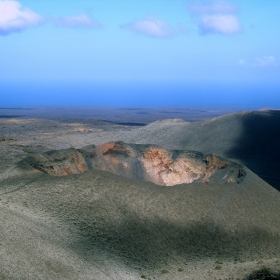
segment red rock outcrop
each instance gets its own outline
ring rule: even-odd
[[[93,168],[100,169],[129,178],[140,180],[150,181],[159,185],[172,186],[177,184],[197,182],[209,183],[213,180],[220,183],[239,182],[245,173],[240,165],[221,158],[214,155],[204,155],[198,152],[192,151],[177,151],[169,150],[153,145],[140,145],[128,144],[121,142],[110,142],[99,146],[95,148],[96,156],[91,158]]]
[[[63,176],[73,174],[77,174],[82,173],[88,169],[87,164],[84,159],[83,155],[73,148],[69,149],[53,151],[44,153],[38,154],[33,155],[21,161],[21,165],[25,167],[32,167],[50,175],[57,176]]]
[[[45,153],[33,155],[22,161],[20,166],[30,167],[34,168],[54,176],[62,176],[82,173],[88,169],[95,168],[133,179],[149,181],[159,185],[172,186],[177,184],[199,182],[208,183],[214,181],[222,184],[232,182],[238,182],[243,179],[245,173],[241,165],[226,160],[214,155],[204,155],[201,153],[193,151],[168,150],[154,145],[140,145],[128,144],[121,142],[109,142],[96,147],[92,145],[79,150],[71,149],[52,151]]]
[[[150,147],[143,153],[143,157],[139,159],[142,163],[146,174],[145,179],[153,182],[160,185],[172,186],[172,185],[184,183],[190,183],[203,177],[206,171],[206,166],[204,162],[198,163],[194,160],[186,158],[178,158],[175,160],[172,159],[172,153],[162,148],[154,147]]]

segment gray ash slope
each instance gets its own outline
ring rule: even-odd
[[[90,170],[81,174],[57,177],[31,170],[25,170],[11,178],[1,180],[1,189],[5,186],[5,195],[1,194],[1,251],[1,274],[8,279],[139,279],[142,274],[160,279],[160,271],[166,269],[170,272],[169,277],[176,279],[185,279],[186,275],[178,273],[178,267],[184,267],[187,262],[215,260],[231,261],[240,260],[246,261],[263,258],[280,258],[280,194],[245,167],[246,177],[242,182],[221,185],[213,183],[205,184],[200,183],[184,184],[171,187],[159,186],[152,183],[135,181],[100,170]]]
[[[279,174],[280,164],[279,157],[280,159],[280,111],[271,110],[269,111],[260,111],[236,113],[219,117],[205,121],[190,123],[178,120],[174,122],[174,120],[158,121],[150,124],[145,127],[134,130],[122,137],[120,134],[117,140],[124,140],[129,143],[148,144],[156,144],[169,149],[195,150],[204,153],[211,153],[235,160],[245,165],[267,182],[279,190],[280,190],[280,178]]]

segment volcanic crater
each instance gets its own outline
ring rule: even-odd
[[[158,185],[167,186],[171,186],[179,184],[201,183],[206,183],[215,182],[219,184],[224,184],[233,182],[238,183],[244,180],[246,173],[242,165],[212,154],[203,154],[197,151],[175,150],[170,150],[154,145],[149,145],[129,144],[119,141],[102,144],[98,146],[90,145],[80,149],[68,148],[70,149],[55,150],[43,153],[35,154],[24,159],[18,164],[21,168],[38,170],[53,176],[63,176],[82,173],[90,169],[97,169],[107,171],[127,178],[152,182]]]

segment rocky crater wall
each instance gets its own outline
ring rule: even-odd
[[[71,174],[78,174],[90,169],[98,169],[110,172],[125,177],[138,180],[150,181],[156,184],[166,186],[172,186],[178,184],[198,182],[208,183],[213,182],[220,184],[231,183],[231,182],[240,183],[245,177],[245,172],[243,166],[234,162],[222,158],[215,155],[206,155],[199,152],[193,151],[170,150],[153,145],[147,145],[127,144],[123,142],[110,142],[97,146],[91,145],[78,150],[73,148],[48,152],[39,154],[35,154],[21,161],[19,165],[24,168],[32,169],[36,169],[53,176],[63,176]]]

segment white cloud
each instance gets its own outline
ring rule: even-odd
[[[126,28],[130,30],[139,34],[146,35],[152,37],[171,37],[178,34],[183,32],[183,30],[176,30],[169,26],[168,23],[154,16],[155,17],[147,17],[141,20],[136,20],[127,24],[125,24],[120,27],[125,28]]]
[[[211,15],[203,16],[201,21],[199,25],[202,33],[212,33],[229,34],[227,35],[238,33],[240,30],[240,24],[236,16],[232,15],[222,15],[218,14],[216,15]]]
[[[102,25],[97,21],[89,17],[84,14],[80,14],[70,17],[53,18],[52,20],[56,26],[60,27],[71,28],[84,28],[91,29],[100,28]]]
[[[0,35],[7,35],[14,32],[19,32],[24,30],[28,28],[36,26],[42,23],[43,19],[40,15],[34,12],[28,8],[23,8],[19,2],[11,0],[0,0]]]
[[[227,1],[217,0],[213,0],[209,3],[204,4],[200,2],[189,6],[190,10],[197,19],[198,17],[198,25],[202,34],[210,33],[214,33],[227,35],[231,35],[240,32],[241,28],[241,25],[236,15],[237,10],[238,10],[237,6],[233,5]]]
[[[273,56],[265,56],[262,58],[258,58],[256,59],[256,63],[253,64],[256,66],[264,67],[267,66],[277,66],[277,62],[275,57]]]

